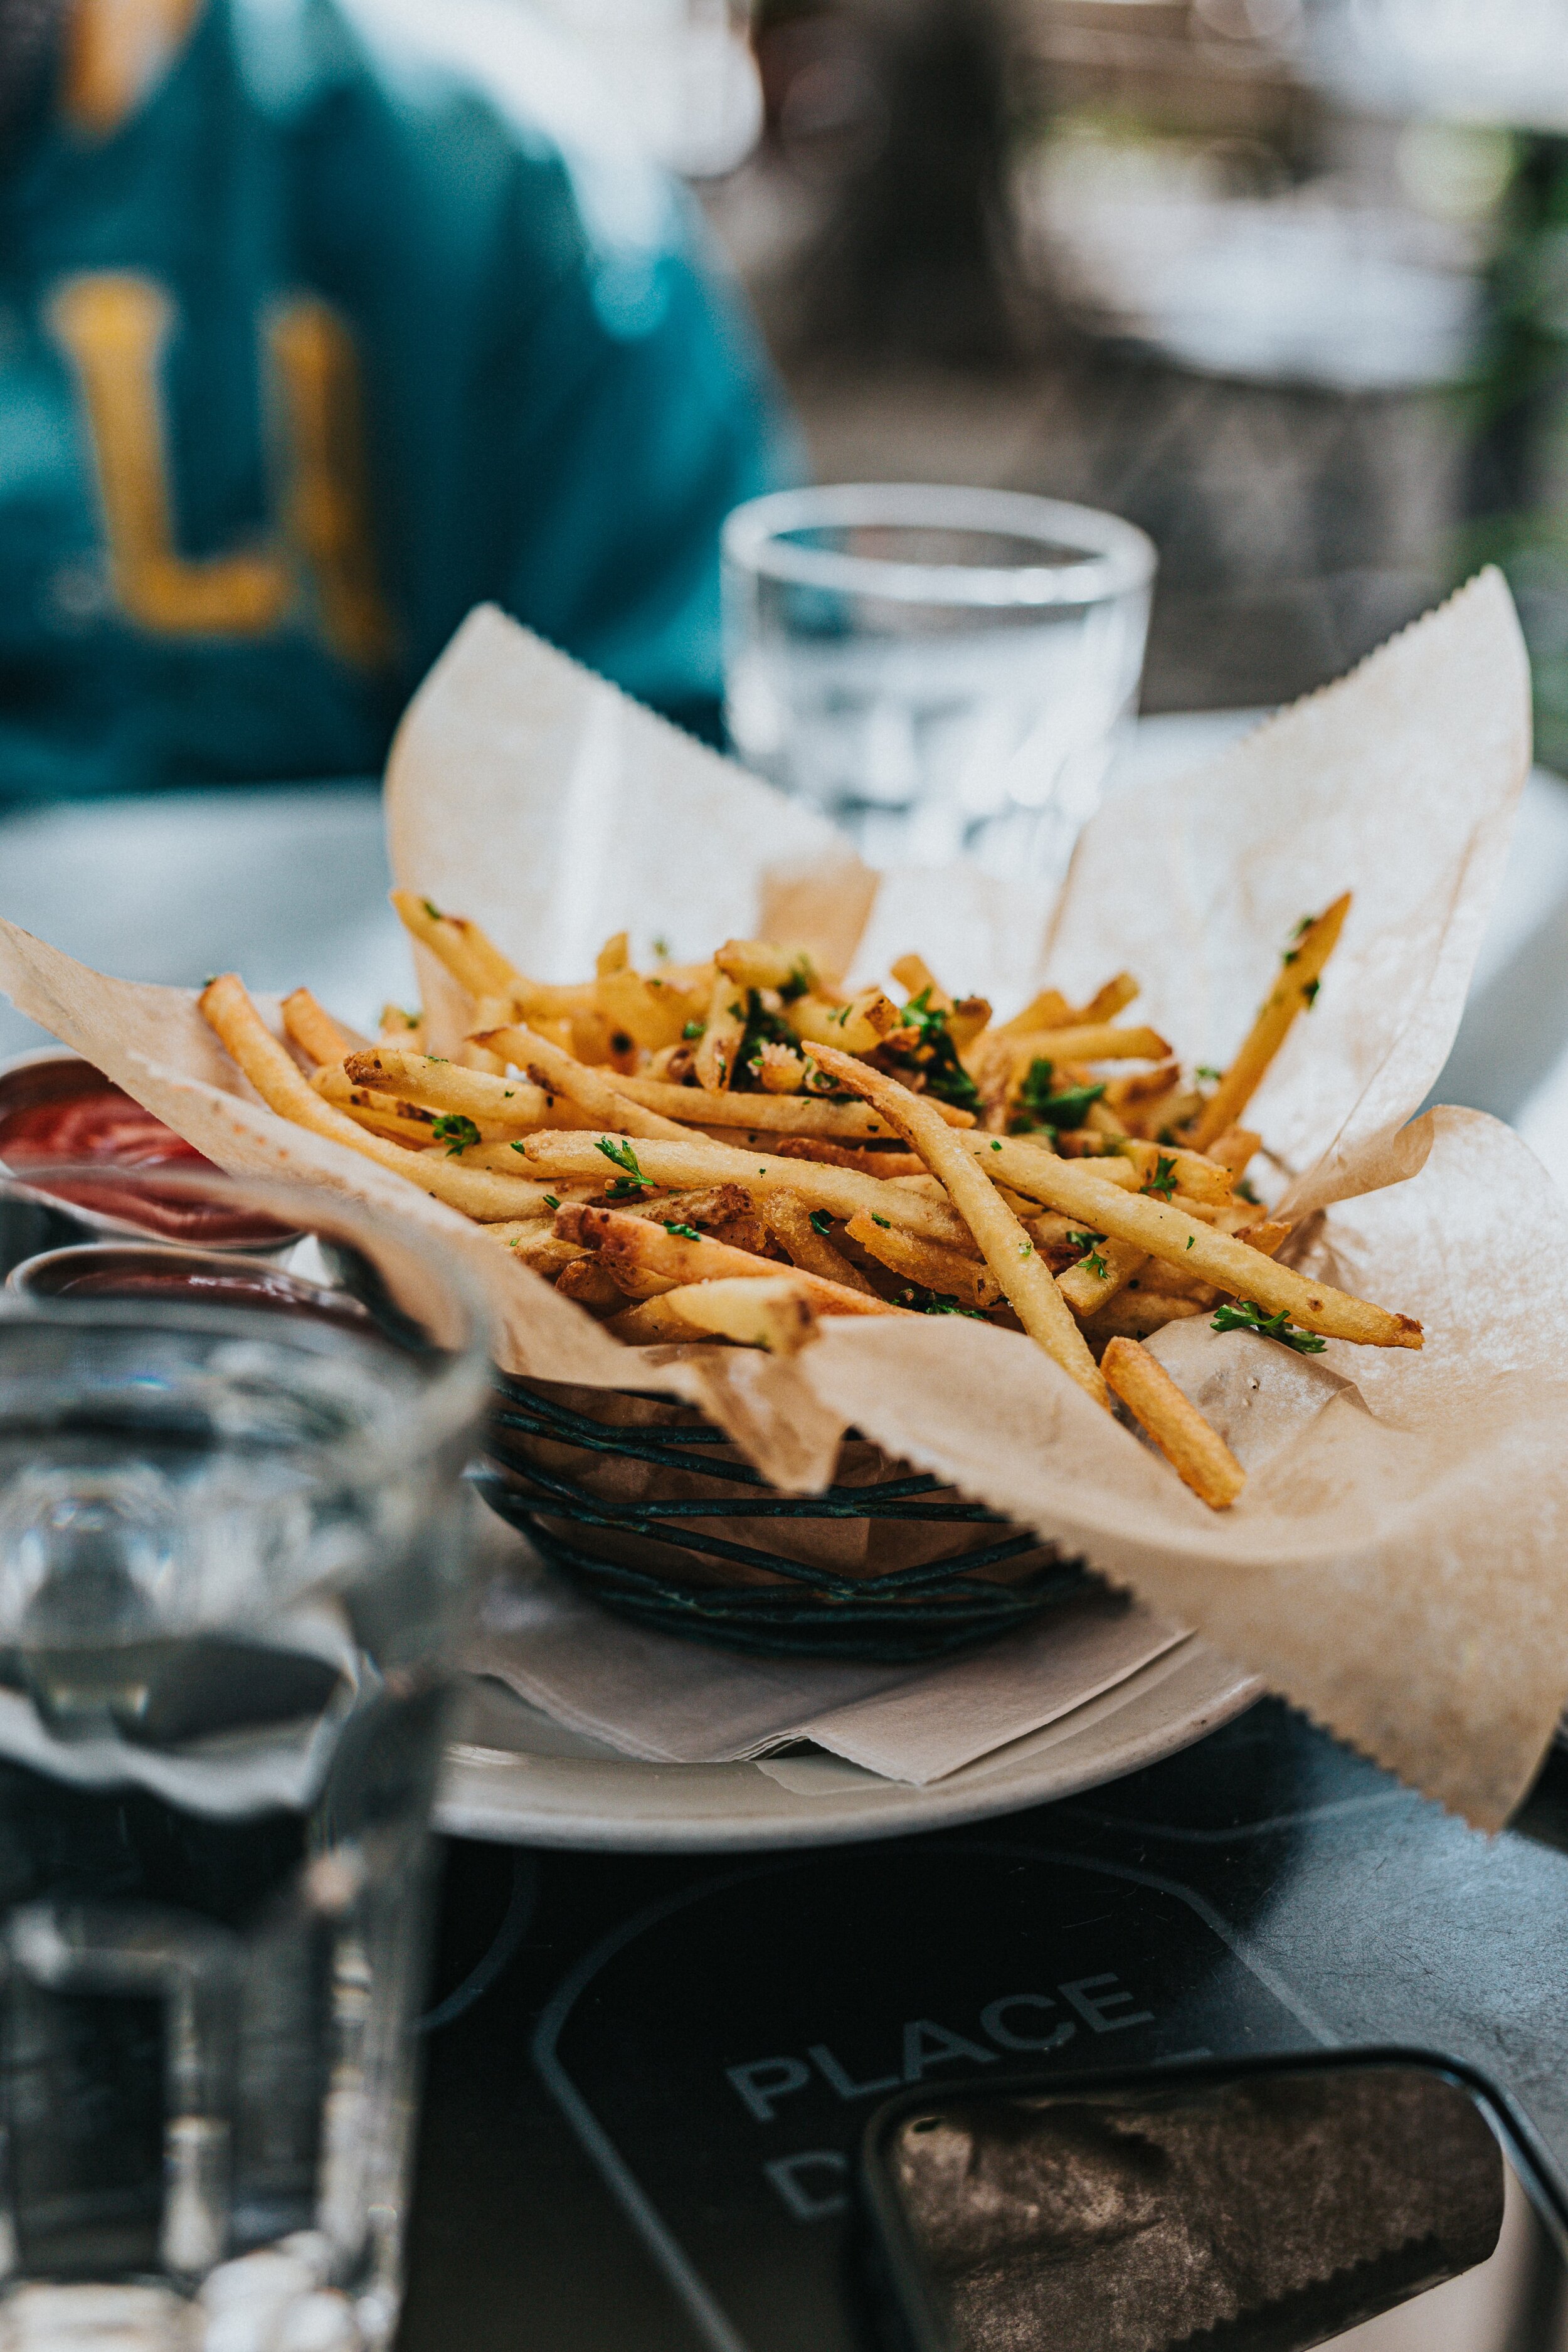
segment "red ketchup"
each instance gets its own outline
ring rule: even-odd
[[[184,1171],[211,1169],[211,1164],[178,1134],[97,1073],[85,1073],[81,1089],[0,1111],[0,1164],[20,1176],[34,1169],[104,1165],[105,1180],[51,1180],[38,1187],[55,1199],[132,1223],[169,1239],[210,1244],[263,1244],[284,1238],[284,1227],[219,1200],[204,1201],[173,1187],[162,1193],[150,1187],[116,1185],[109,1170],[174,1167]]]

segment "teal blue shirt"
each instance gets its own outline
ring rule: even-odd
[[[0,799],[31,799],[193,782],[358,774],[378,767],[399,708],[470,606],[489,598],[634,694],[694,724],[713,711],[719,683],[717,528],[728,508],[788,477],[793,451],[756,340],[681,191],[601,132],[569,62],[510,0],[213,0],[169,37],[167,60],[123,103],[72,65],[0,169]]]

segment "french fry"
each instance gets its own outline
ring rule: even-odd
[[[831,1046],[818,1048],[819,1063],[846,1087],[870,1101],[883,1118],[899,1129],[945,1188],[1026,1331],[1097,1403],[1108,1404],[1105,1387],[1087,1345],[1053,1278],[1016,1214],[1002,1202],[965,1146],[978,1139],[955,1136],[920,1098],[891,1078]]]
[[[1053,1031],[1075,1025],[1077,1019],[1074,1010],[1061,992],[1053,987],[1042,991],[1008,1021],[997,1025],[990,1034],[986,1044],[1012,1039],[1038,1031]]]
[[[1118,1146],[1121,1155],[1130,1160],[1139,1172],[1139,1190],[1160,1182],[1162,1172],[1174,1182],[1174,1187],[1190,1199],[1227,1203],[1233,1195],[1234,1177],[1230,1170],[1203,1154],[1177,1146],[1167,1147],[1129,1138]]]
[[[986,1173],[1026,1197],[1047,1198],[1036,1180],[1053,1181],[1053,1171],[1062,1163],[1043,1138],[996,1138],[979,1133],[964,1133],[961,1141]],[[1140,1178],[1136,1165],[1119,1151],[1113,1155],[1078,1160],[1076,1165],[1117,1186],[1132,1192],[1138,1188]]]
[[[624,929],[610,936],[600,950],[595,960],[595,978],[601,980],[629,968],[629,934]]]
[[[1104,1237],[1074,1265],[1057,1276],[1058,1288],[1075,1314],[1086,1318],[1100,1312],[1113,1300],[1123,1286],[1149,1263],[1148,1253],[1137,1244]]]
[[[405,1050],[422,1053],[425,1049],[425,1032],[423,1015],[395,1005],[389,1002],[383,1006],[379,1018],[379,1042],[384,1045],[390,1044]]]
[[[1151,1027],[1131,1025],[1121,1027],[1109,1022],[1079,1024],[1016,1035],[1009,1039],[1016,1066],[1036,1058],[1048,1059],[1054,1066],[1066,1062],[1097,1063],[1112,1059],[1163,1060],[1172,1051],[1168,1042]]]
[[[1124,1287],[1117,1298],[1083,1322],[1082,1330],[1090,1346],[1101,1348],[1111,1338],[1144,1339],[1172,1321],[1198,1318],[1209,1309],[1191,1299]]]
[[[500,995],[510,1001],[522,977],[478,925],[462,917],[444,913],[417,893],[395,888],[390,895],[392,905],[409,933],[436,954],[457,982],[474,999]]]
[[[1245,1472],[1217,1433],[1184,1395],[1162,1365],[1133,1339],[1117,1337],[1109,1341],[1100,1363],[1107,1384],[1155,1443],[1183,1479],[1210,1508],[1223,1509],[1235,1502],[1245,1486]]]
[[[773,1040],[763,1040],[756,1055],[755,1071],[760,1087],[768,1094],[782,1097],[798,1096],[805,1086],[807,1066],[803,1055],[795,1048]]]
[[[612,1080],[582,1064],[521,1024],[482,1033],[478,1041],[526,1071],[536,1086],[563,1096],[601,1124],[642,1138],[679,1138],[683,1131],[676,1123],[621,1093]]]
[[[794,1135],[776,1137],[772,1146],[779,1157],[800,1159],[853,1169],[884,1181],[899,1176],[921,1173],[923,1165],[916,1154],[854,1147],[819,1137]],[[721,1139],[725,1139],[723,1129],[718,1131]]]
[[[279,1009],[287,1034],[318,1065],[341,1064],[355,1048],[357,1042],[333,1020],[307,988],[300,987],[284,999]]]
[[[682,1043],[687,1024],[703,1016],[704,995],[684,988],[665,973],[645,975],[623,967],[601,977],[595,984],[595,1003],[612,1042],[616,1032],[630,1038],[636,1045],[653,1053]]]
[[[719,970],[742,990],[758,989],[817,988],[817,977],[809,954],[804,949],[779,946],[767,941],[731,940],[718,950],[713,960]]]
[[[603,1316],[617,1314],[624,1309],[626,1293],[593,1255],[578,1254],[562,1266],[555,1279],[556,1293],[592,1312]]]
[[[952,1249],[921,1239],[883,1222],[868,1211],[860,1210],[846,1227],[848,1237],[896,1275],[935,1294],[956,1298],[961,1305],[983,1310],[997,1305],[1003,1297],[1000,1283],[984,1265]]]
[[[969,1242],[968,1228],[952,1209],[854,1171],[750,1152],[706,1140],[658,1141],[628,1145],[624,1137],[547,1130],[523,1139],[523,1156],[536,1175],[573,1181],[605,1181],[616,1172],[605,1160],[629,1149],[641,1179],[654,1188],[683,1189],[728,1181],[742,1185],[749,1194],[764,1197],[771,1191],[784,1190],[847,1222],[861,1206],[877,1208],[902,1228],[963,1248]],[[600,1141],[614,1147],[613,1153],[600,1152]]]
[[[947,1033],[961,1057],[975,1049],[991,1019],[991,1005],[986,999],[975,997],[962,1000],[953,1006],[947,1022]]]
[[[782,1271],[776,1261],[750,1254],[705,1235],[694,1239],[665,1224],[604,1207],[578,1204],[562,1208],[554,1223],[558,1236],[593,1249],[617,1282],[624,1267],[638,1276],[651,1277],[655,1288],[664,1290],[701,1280],[773,1278]],[[795,1278],[816,1313],[826,1315],[886,1315],[903,1312],[872,1292],[801,1272]]]
[[[433,1141],[434,1114],[413,1110],[392,1096],[354,1086],[341,1065],[326,1065],[315,1070],[310,1080],[311,1087],[326,1101],[359,1124],[419,1149]]]
[[[721,970],[713,983],[706,1013],[706,1024],[695,1053],[694,1065],[700,1087],[712,1093],[727,1090],[732,1083],[748,1017],[746,991]]]
[[[1240,1178],[1261,1146],[1261,1135],[1245,1129],[1233,1127],[1215,1138],[1206,1148],[1206,1156],[1229,1170],[1234,1181]]]
[[[618,1094],[670,1119],[710,1126],[727,1125],[752,1131],[814,1136],[842,1141],[892,1140],[892,1131],[864,1103],[837,1102],[800,1094],[736,1093],[721,1108],[702,1087],[678,1086],[644,1076],[617,1077],[610,1081]],[[970,1114],[957,1114],[953,1125],[972,1124]]]
[[[724,1279],[690,1284],[621,1312],[604,1327],[629,1344],[712,1337],[726,1339],[783,1356],[795,1355],[816,1334],[816,1318],[796,1275],[754,1279]]]
[[[481,1221],[523,1216],[542,1203],[546,1186],[486,1171],[464,1169],[440,1152],[417,1152],[361,1127],[316,1094],[286,1051],[266,1027],[237,975],[226,973],[209,982],[197,1002],[200,1011],[264,1102],[279,1115],[322,1137],[345,1145],[394,1173],[405,1176],[422,1191]]]
[[[793,1193],[780,1192],[768,1193],[761,1202],[763,1220],[769,1234],[785,1251],[792,1262],[802,1270],[870,1296],[879,1296],[864,1274],[837,1250],[816,1225],[804,1202]],[[824,1211],[816,1213],[825,1226],[829,1223]]]
[[[450,1061],[384,1046],[352,1054],[343,1066],[348,1080],[430,1110],[465,1116],[476,1122],[484,1139],[498,1139],[552,1117],[553,1097],[530,1080],[468,1071]]]
[[[1073,1017],[1074,1025],[1096,1024],[1111,1021],[1141,993],[1141,985],[1131,973],[1123,971],[1103,985],[1096,993]]]
[[[802,1039],[813,1045],[826,1045],[854,1055],[868,1054],[900,1026],[900,1012],[879,987],[865,990],[846,1004],[834,1004],[809,993],[784,1005],[783,1017]]]
[[[1294,948],[1287,950],[1284,964],[1247,1038],[1193,1126],[1190,1140],[1199,1150],[1237,1123],[1300,1013],[1311,1006],[1323,970],[1338,940],[1352,901],[1345,892],[1303,929]]]
[[[1410,1318],[1384,1309],[1278,1265],[1228,1234],[1215,1231],[1182,1208],[1106,1182],[1085,1163],[1040,1157],[1043,1163],[1019,1187],[1081,1222],[1083,1228],[1142,1246],[1147,1254],[1195,1274],[1229,1296],[1254,1300],[1270,1313],[1282,1310],[1302,1328],[1360,1344],[1420,1348],[1422,1327]]]
[[[942,988],[921,956],[911,952],[896,960],[889,966],[891,976],[898,981],[909,1000],[913,1000],[925,991],[927,1009],[952,1013],[955,1000]]]

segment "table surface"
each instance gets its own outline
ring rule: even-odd
[[[866,2119],[893,2085],[1030,2060],[1064,2071],[1189,2055],[1405,2042],[1471,2061],[1510,2101],[1568,2179],[1568,1973],[1563,1962],[1568,1860],[1511,1833],[1484,1842],[1269,1701],[1188,1752],[1102,1790],[973,1830],[732,1864],[695,1858],[525,1853],[449,1841],[436,1990],[458,2013],[429,2035],[403,2352],[513,2352],[521,2342],[561,2352],[842,2352],[868,2340],[854,2280],[847,2168]],[[108,971],[184,982],[235,964],[259,988],[307,983],[353,1019],[408,991],[409,966],[391,916],[374,793],[340,789],[201,794],[26,815],[0,824],[0,911]],[[1547,1160],[1567,1164],[1568,786],[1535,777],[1462,1033],[1436,1093],[1513,1118]],[[1247,721],[1226,715],[1145,722],[1130,756],[1142,774],[1176,773]],[[0,1054],[32,1041],[26,1024],[0,1007]]]

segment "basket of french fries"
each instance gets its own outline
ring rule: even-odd
[[[1374,1346],[1419,1347],[1419,1324],[1296,1274],[1279,1259],[1291,1225],[1269,1215],[1248,1175],[1262,1142],[1242,1118],[1295,1022],[1310,1010],[1351,903],[1348,893],[1298,926],[1240,1050],[1225,1071],[1192,1072],[1156,1030],[1130,1018],[1139,982],[1121,971],[1079,1006],[1048,987],[1005,1023],[978,997],[954,998],[917,952],[895,959],[888,981],[848,992],[822,974],[805,948],[731,939],[708,961],[634,969],[625,931],[605,942],[593,978],[568,985],[531,980],[468,918],[398,889],[396,912],[467,1000],[470,1020],[453,1055],[430,1054],[422,1013],[386,1007],[379,1043],[360,1045],[303,989],[283,1001],[281,1043],[233,974],[208,982],[200,1009],[241,1070],[273,1110],[365,1153],[456,1209],[630,1350],[742,1347],[789,1359],[831,1318],[959,1317],[1025,1333],[1099,1403],[1129,1415],[1206,1505],[1226,1508],[1245,1484],[1240,1463],[1142,1342],[1169,1322],[1201,1316],[1319,1351],[1326,1334]],[[1082,1565],[851,1433],[824,1492],[781,1496],[700,1413],[679,1401],[502,1378],[482,1490],[554,1562],[621,1612],[742,1647],[894,1658],[988,1638],[1076,1589]]]

